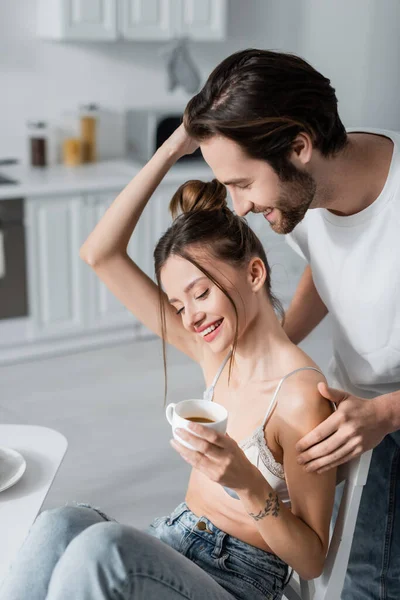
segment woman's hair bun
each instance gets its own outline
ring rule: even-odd
[[[181,185],[174,194],[170,202],[169,208],[173,218],[176,218],[181,213],[187,213],[193,211],[207,210],[207,211],[227,208],[227,196],[226,187],[216,179],[209,182],[205,182],[198,180],[190,180]]]

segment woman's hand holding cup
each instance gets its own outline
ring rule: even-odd
[[[228,415],[227,411],[222,405],[205,400],[190,399],[174,404],[169,404],[166,408],[166,416],[168,421],[172,427],[174,438],[183,445],[192,450],[196,450],[193,446],[183,441],[176,432],[177,428],[189,430],[191,423],[195,422],[200,423],[206,427],[223,434],[226,432]]]
[[[216,403],[203,400],[188,400],[175,404],[168,405],[166,410],[167,418],[173,429],[174,440],[170,442],[172,447],[177,450],[184,460],[203,473],[211,480],[235,491],[251,489],[255,483],[255,479],[259,478],[260,474],[256,468],[248,459],[236,442],[226,432],[228,413],[224,407]],[[201,419],[209,419],[211,422],[200,422]],[[195,417],[197,421],[192,421],[189,417]]]

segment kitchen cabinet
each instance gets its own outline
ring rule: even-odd
[[[78,40],[83,41],[110,41],[121,39],[136,41],[154,41],[173,40],[180,37],[188,37],[196,41],[225,40],[226,24],[227,0],[38,0],[38,33],[40,37],[68,41]]]
[[[91,330],[108,329],[123,326],[140,326],[135,318],[109,290],[88,265],[84,264],[85,274],[86,291],[84,299],[85,325]],[[90,194],[84,198],[85,214],[85,224],[86,228],[84,239],[89,235],[118,194],[119,190],[106,193]],[[139,256],[140,252],[139,235],[134,235],[131,240],[128,247],[128,254],[137,263],[141,262]],[[71,250],[76,254],[80,250],[75,248]]]
[[[72,41],[76,40],[83,41],[112,41],[118,39],[117,24],[117,0],[38,0],[38,13],[37,30],[40,37],[58,40]]]
[[[12,167],[9,177],[21,181],[12,190],[12,199],[24,198],[25,253],[27,277],[28,315],[16,318],[0,319],[0,365],[13,363],[23,360],[72,352],[154,336],[152,332],[142,325],[110,292],[89,266],[79,258],[79,249],[108,207],[141,166],[135,163],[122,161],[89,164],[73,171],[60,165],[41,170]],[[153,255],[155,244],[172,222],[168,209],[169,201],[178,187],[190,178],[209,180],[213,174],[204,164],[175,165],[158,187],[143,213],[128,247],[128,253],[136,264],[150,277],[154,279]],[[10,197],[0,192],[0,202]]]
[[[40,340],[81,336],[89,336],[93,333],[131,329],[132,337],[148,333],[130,312],[116,299],[88,265],[79,258],[79,248],[121,190],[112,190],[105,192],[88,193],[68,196],[26,199],[26,220],[28,271],[29,276],[30,340]],[[172,221],[167,208],[169,201],[179,184],[162,182],[145,210],[128,247],[128,253],[134,262],[149,276],[154,279],[153,254],[155,244]]]
[[[84,206],[82,195],[53,198],[37,198],[26,201],[25,210],[28,271],[29,304],[31,319],[30,338],[37,339],[52,336],[63,336],[79,333],[84,327],[85,266],[79,258],[78,250],[83,239]]]
[[[151,278],[155,281],[153,254],[156,243],[172,222],[168,209],[169,200],[177,189],[177,184],[162,182],[144,211],[128,246],[128,254],[137,265]],[[109,329],[126,325],[135,326],[138,333],[146,333],[142,325],[121,303],[107,288],[91,269],[85,264],[85,276],[87,280],[85,302],[87,313],[86,323],[89,328],[98,330],[102,328]],[[85,238],[94,228],[119,192],[114,192],[89,195],[84,199],[86,218],[86,227]]]
[[[131,325],[133,329],[137,322],[134,317],[109,291],[88,265],[79,258],[80,247],[120,190],[113,190],[108,192],[26,200],[26,211],[29,287],[30,295],[31,339],[41,339],[69,336],[93,331],[106,330]],[[134,261],[139,251],[138,239],[133,237],[130,244],[129,253]]]
[[[122,6],[120,14],[120,29],[124,38],[134,40],[168,40],[180,37],[188,37],[197,41],[212,40],[221,40],[225,38],[226,28],[226,0],[121,0]]]
[[[180,0],[179,12],[180,36],[187,36],[194,40],[206,40],[213,41],[222,40],[226,38],[227,4],[226,0],[190,0]]]
[[[175,35],[176,30],[177,0],[121,0],[119,18],[119,27],[122,37],[128,40],[145,41],[159,41],[172,39]]]

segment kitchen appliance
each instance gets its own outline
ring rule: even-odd
[[[26,274],[26,265],[24,219],[24,201],[20,198],[0,200],[0,319],[6,319],[27,316],[28,310]],[[2,177],[1,184],[10,184],[15,182]]]
[[[18,183],[14,180],[4,176],[0,174],[0,185],[10,185]]]
[[[183,111],[161,108],[150,108],[148,109],[133,109],[128,111],[126,124],[127,128],[127,142],[128,154],[130,158],[144,162],[148,161],[154,153],[182,122]],[[194,153],[183,156],[178,162],[183,161],[203,162],[203,157],[199,148]]]

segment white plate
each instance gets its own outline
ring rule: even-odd
[[[0,447],[0,493],[17,483],[24,473],[26,468],[26,462],[20,453],[10,448]]]

